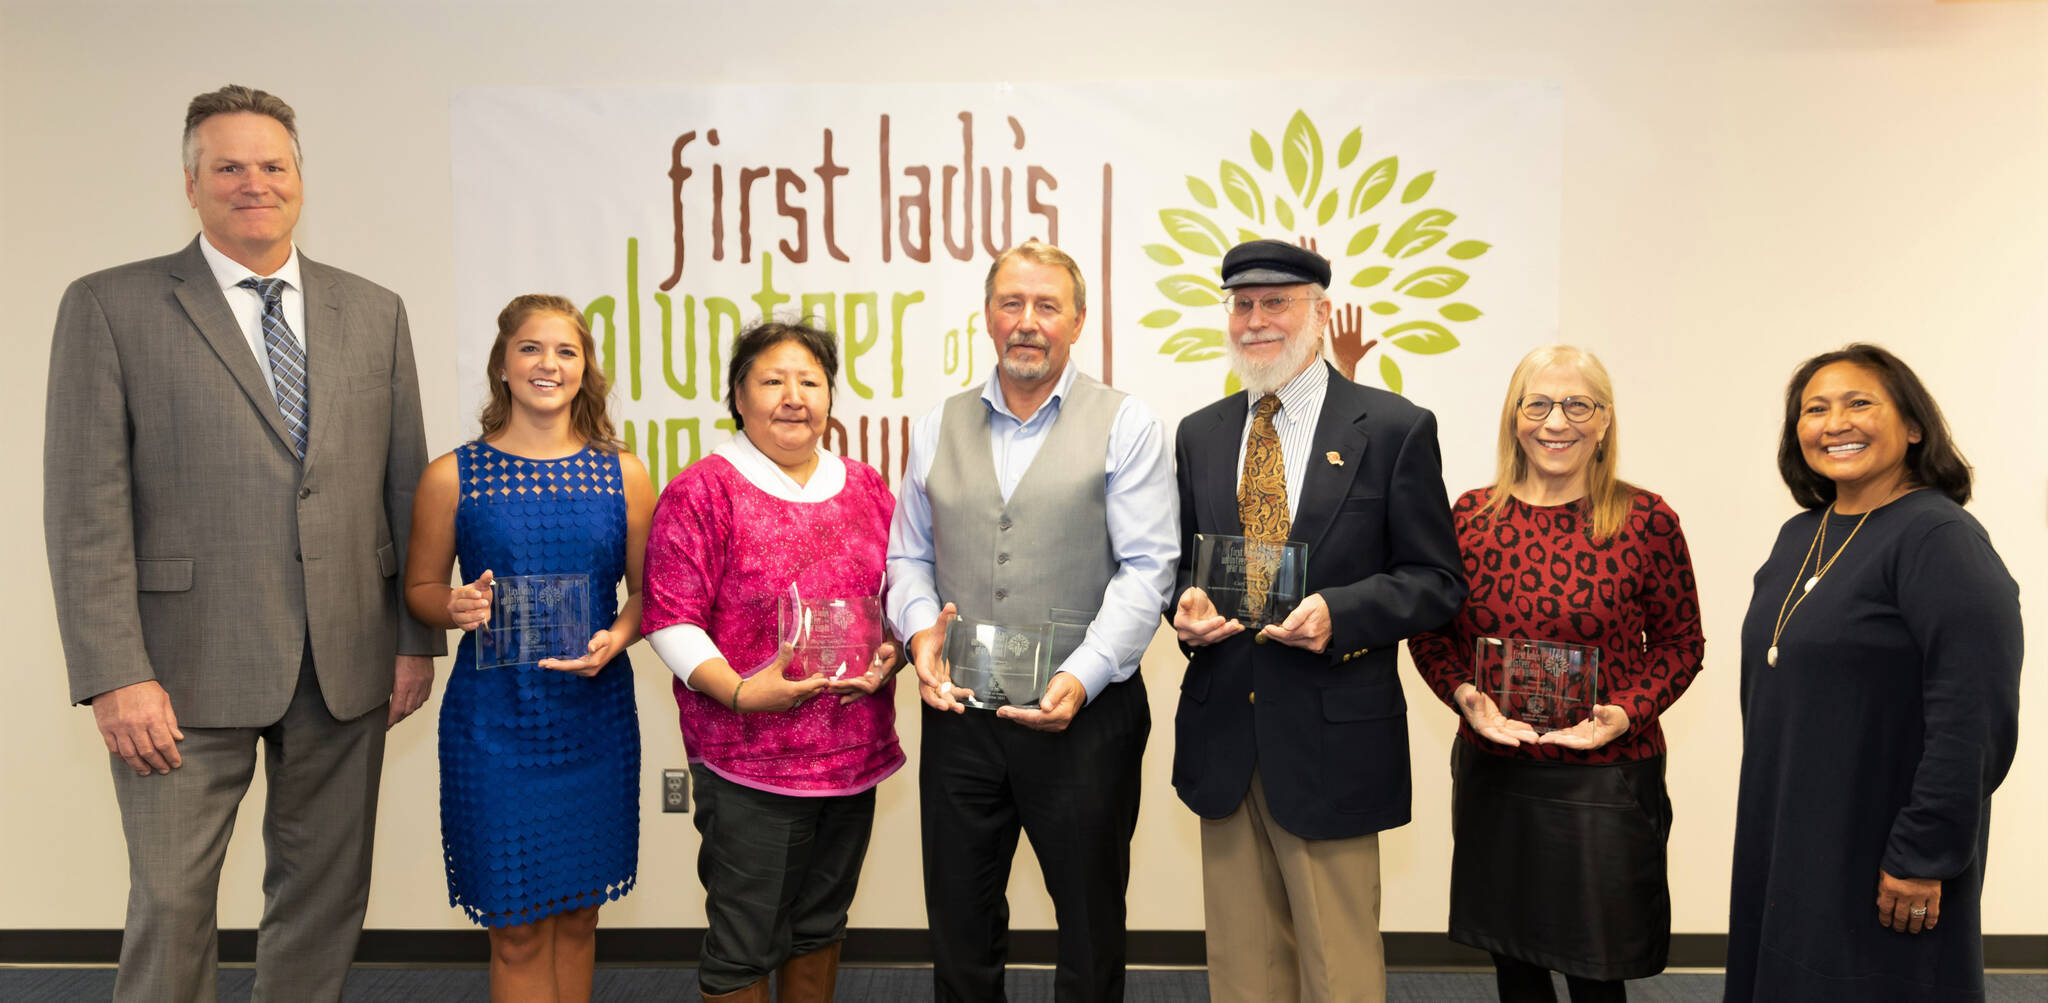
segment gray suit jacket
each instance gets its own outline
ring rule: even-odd
[[[328,710],[345,721],[383,706],[393,686],[394,654],[440,654],[446,642],[405,614],[400,592],[413,494],[426,458],[416,373],[404,307],[395,294],[350,274],[302,258],[310,412],[309,443],[303,464],[294,457],[273,394],[195,239],[181,252],[88,275],[69,286],[59,309],[50,364],[45,453],[45,530],[72,701],[152,678],[166,688],[181,726],[248,727],[274,723],[288,708],[308,640]]]

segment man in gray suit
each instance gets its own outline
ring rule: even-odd
[[[291,237],[301,206],[300,159],[292,109],[273,95],[232,85],[192,99],[184,133],[185,194],[200,216],[202,235],[178,253],[94,273],[67,288],[56,323],[50,369],[44,475],[46,539],[72,700],[89,704],[108,750],[129,853],[131,888],[115,998],[176,1001],[215,998],[217,881],[237,810],[263,744],[266,779],[264,910],[258,934],[256,1000],[338,1000],[365,913],[384,730],[424,703],[443,638],[405,615],[400,594],[413,492],[426,458],[414,363],[403,305],[394,293],[299,255]]]

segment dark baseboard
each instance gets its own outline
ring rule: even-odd
[[[359,963],[410,965],[481,963],[488,955],[487,935],[481,930],[371,930],[363,932],[356,955]],[[120,930],[0,930],[0,964],[100,965],[118,960],[122,934]],[[702,928],[604,928],[598,939],[599,964],[689,965],[695,962],[703,936]],[[1403,968],[1486,971],[1491,965],[1485,953],[1454,943],[1441,932],[1388,932],[1383,935],[1388,965]],[[851,965],[929,964],[929,939],[925,929],[849,929],[843,949],[843,960]],[[1133,965],[1200,967],[1206,961],[1202,931],[1138,930],[1129,933],[1129,962]],[[1992,935],[1984,938],[1985,961],[1989,969],[2048,969],[2048,935]],[[1668,963],[1675,968],[1720,968],[1725,960],[1726,936],[1714,934],[1674,934]],[[1018,930],[1011,933],[1010,959],[1018,964],[1051,964],[1056,956],[1056,932],[1049,930]],[[220,931],[220,958],[227,963],[252,962],[257,937],[252,929]]]

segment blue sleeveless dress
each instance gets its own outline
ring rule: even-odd
[[[631,667],[623,652],[593,678],[524,664],[478,671],[473,631],[463,635],[441,707],[439,738],[442,831],[450,901],[485,928],[518,925],[623,896],[635,882],[639,823],[638,776],[641,751]],[[592,448],[557,460],[529,460],[471,441],[456,449],[460,488],[455,531],[462,582],[472,581],[488,568],[498,577],[548,573],[589,573],[592,630],[609,625],[616,616],[616,587],[625,570],[627,511],[618,456]]]

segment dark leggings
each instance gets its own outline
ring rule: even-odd
[[[1550,970],[1537,965],[1496,954],[1491,956],[1496,970],[1497,989],[1501,1003],[1553,1003],[1556,999]],[[1620,1003],[1627,998],[1624,980],[1604,981],[1566,975],[1567,986],[1572,1003]]]

